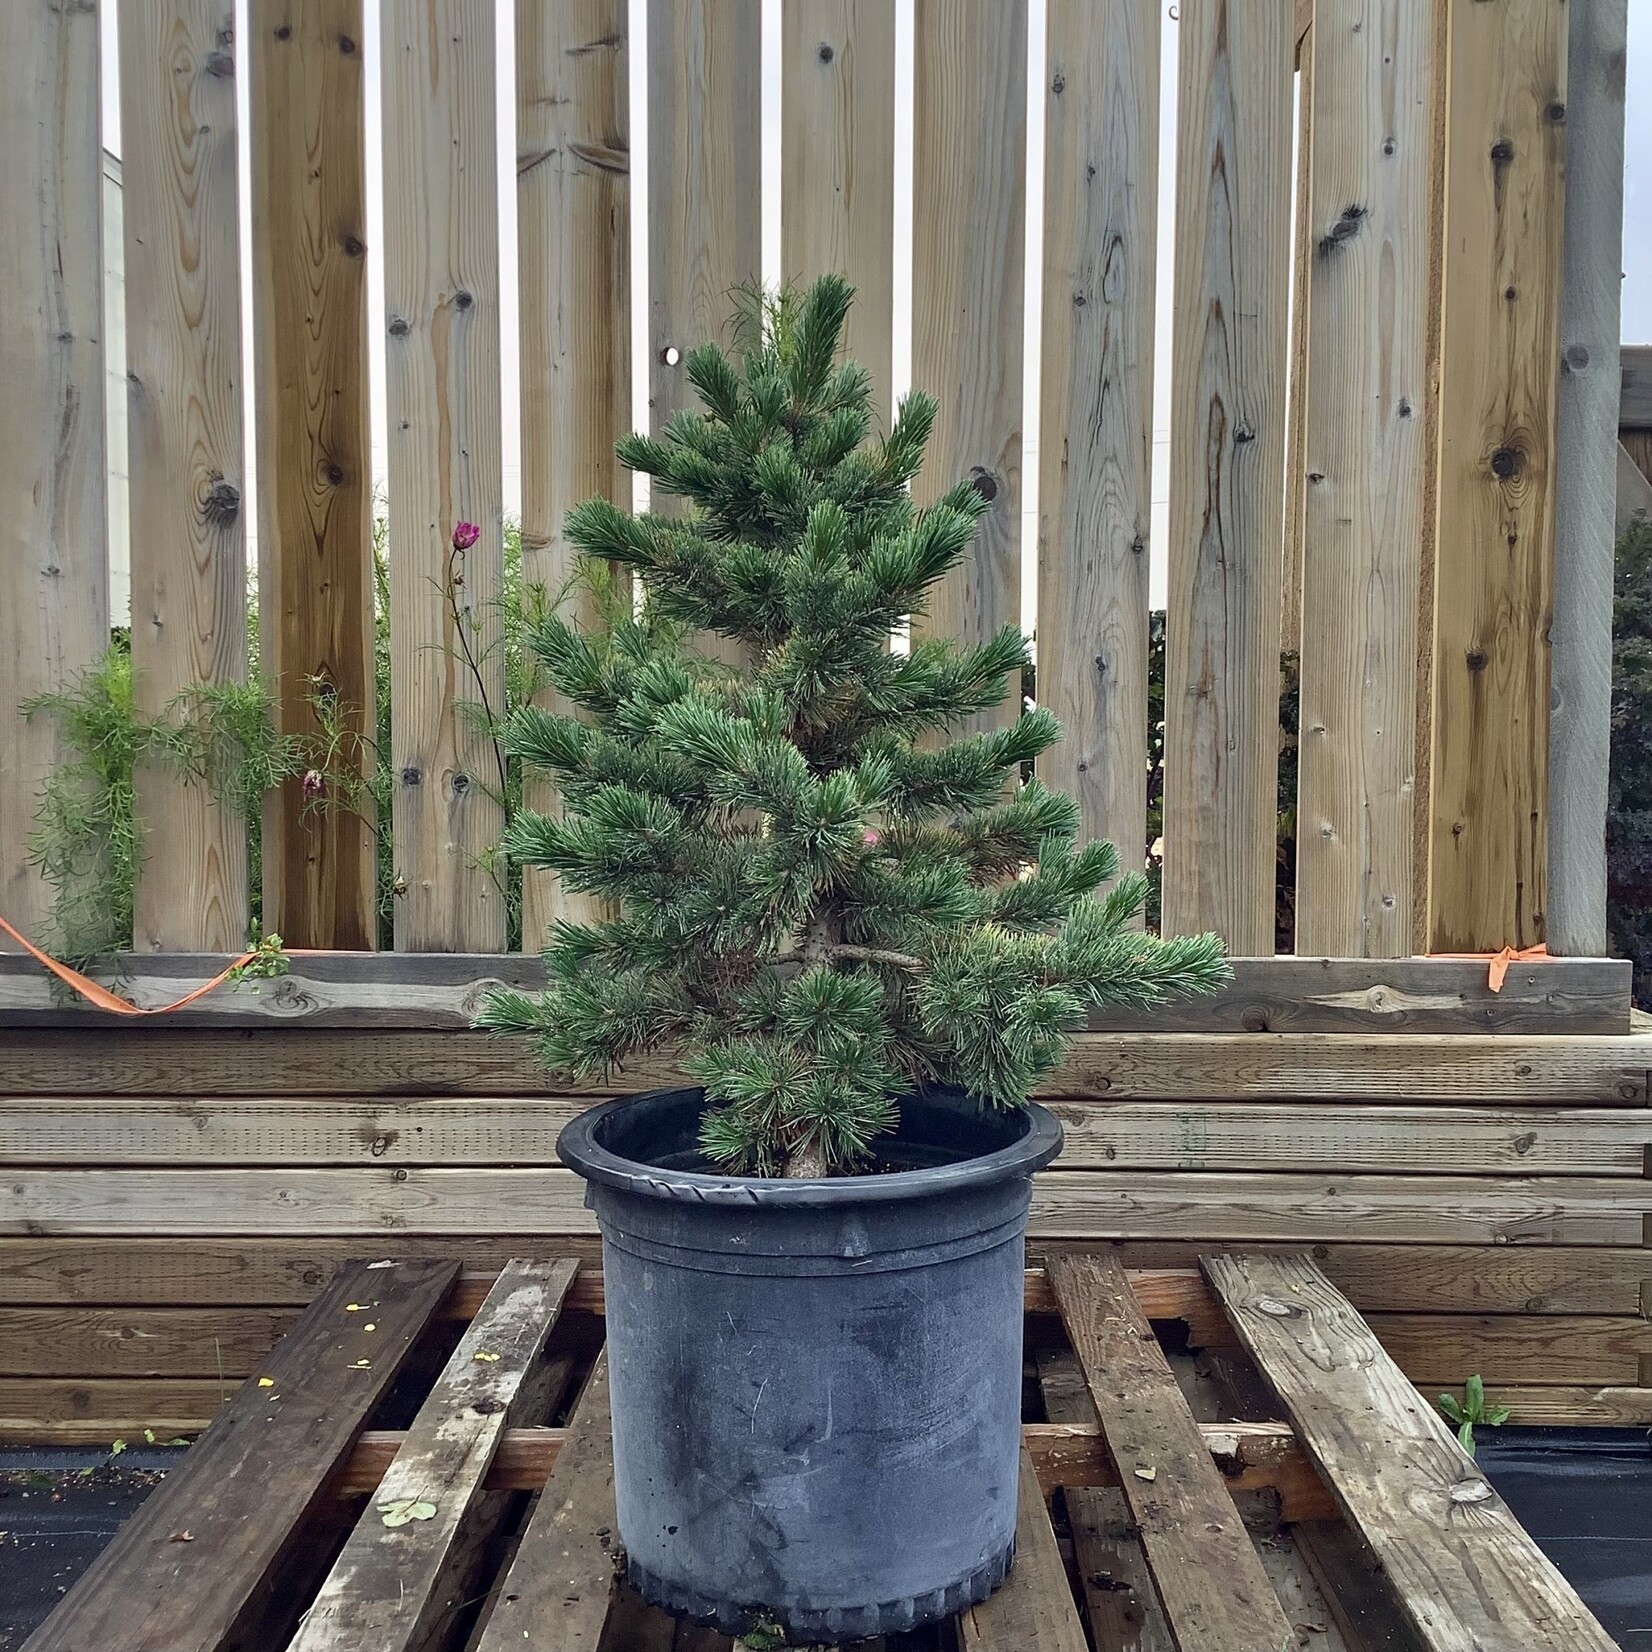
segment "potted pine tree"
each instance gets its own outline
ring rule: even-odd
[[[950,742],[945,729],[997,706],[1029,661],[1014,627],[975,647],[934,638],[896,652],[890,634],[968,550],[985,502],[966,482],[923,511],[909,497],[936,411],[929,395],[910,394],[886,438],[870,441],[869,375],[837,355],[851,288],[833,277],[766,303],[738,362],[707,345],[684,362],[705,410],[674,416],[659,441],[627,437],[619,457],[690,506],[687,514],[630,516],[600,498],[571,512],[566,533],[587,557],[637,575],[643,611],[590,635],[550,618],[533,644],[575,716],[523,708],[507,729],[511,751],[554,777],[566,813],[517,817],[508,849],[607,905],[601,922],[559,924],[548,939],[544,994],[494,993],[482,1023],[533,1038],[548,1069],[604,1079],[642,1051],[673,1051],[693,1085],[632,1096],[590,1109],[561,1133],[559,1156],[586,1179],[603,1237],[619,1532],[632,1581],[653,1601],[739,1632],[761,1623],[799,1640],[837,1641],[892,1632],[980,1600],[1004,1577],[1013,1553],[1019,1452],[1023,1247],[1032,1175],[1060,1151],[1059,1122],[1028,1098],[1095,1003],[1144,1006],[1218,985],[1227,967],[1214,936],[1157,939],[1134,926],[1147,886],[1105,843],[1076,844],[1077,806],[1027,775],[1060,728],[1042,708]],[[732,643],[738,667],[694,646],[706,632]]]

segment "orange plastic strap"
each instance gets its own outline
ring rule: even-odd
[[[49,971],[95,1007],[115,1014],[132,1017],[162,1015],[182,1009],[219,987],[239,968],[256,956],[249,950],[235,959],[213,978],[172,1003],[150,1008],[139,1007],[42,951],[0,916],[0,928]]]
[[[1488,964],[1488,987],[1494,994],[1502,991],[1510,966],[1517,962],[1547,961],[1550,956],[1544,943],[1531,947],[1516,949],[1506,946],[1494,953],[1452,953],[1430,954],[1430,957],[1487,960]]]

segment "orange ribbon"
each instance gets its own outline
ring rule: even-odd
[[[1488,960],[1488,987],[1494,994],[1502,991],[1510,966],[1517,962],[1548,961],[1550,956],[1544,943],[1519,949],[1506,946],[1493,953],[1440,953],[1428,955],[1437,958]]]
[[[172,1003],[150,1008],[140,1007],[121,997],[81,973],[53,958],[32,943],[1,916],[0,928],[44,967],[94,1007],[119,1015],[137,1017],[167,1014],[183,1008],[219,987],[236,971],[257,956],[253,951],[244,952],[213,978]]]

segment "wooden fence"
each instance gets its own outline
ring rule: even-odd
[[[970,474],[994,502],[971,560],[941,593],[928,624],[973,639],[1018,616],[1022,564],[1037,559],[1039,692],[1068,729],[1044,777],[1078,795],[1088,831],[1141,845],[1148,789],[1148,564],[1160,53],[1180,41],[1162,900],[1167,929],[1218,929],[1240,955],[1274,951],[1281,650],[1301,653],[1296,938],[1301,953],[1377,958],[1533,944],[1546,934],[1551,648],[1599,658],[1600,604],[1550,630],[1572,566],[1554,564],[1558,381],[1615,379],[1615,335],[1590,351],[1562,332],[1567,221],[1621,188],[1621,59],[1613,172],[1610,39],[1577,53],[1568,97],[1568,11],[1551,0],[1183,0],[1172,32],[1157,0],[1032,0],[1045,14],[1039,542],[1020,537],[1029,0],[915,0],[912,378],[941,399],[924,496]],[[500,951],[506,910],[481,860],[501,829],[483,738],[466,722],[456,623],[474,625],[496,690],[503,417],[521,421],[526,572],[558,589],[570,565],[562,513],[592,491],[629,498],[610,445],[630,423],[629,295],[646,288],[651,419],[683,405],[682,350],[723,328],[732,288],[760,273],[760,0],[648,0],[648,165],[631,170],[625,0],[520,0],[514,37],[522,406],[501,409],[496,99],[492,0],[383,0],[384,246],[367,246],[362,0],[253,0],[248,37],[234,39],[230,0],[132,0],[119,6],[135,669],[140,710],[245,669],[245,429],[256,436],[263,653],[288,731],[309,730],[317,679],[361,735],[374,730],[366,266],[381,258],[387,303],[395,942],[398,951]],[[11,708],[91,662],[107,635],[99,222],[98,21],[94,9],[15,0],[0,23],[5,248],[0,266],[0,912],[40,931],[48,898],[23,849],[36,790],[60,754],[52,728]],[[850,344],[886,386],[891,371],[896,97],[893,8],[883,0],[785,0],[782,240],[788,277],[842,268],[862,290]],[[246,827],[199,786],[145,765],[136,951],[233,950],[247,929]],[[267,809],[263,922],[298,947],[373,945],[373,833],[347,811],[305,815],[294,782]],[[1605,950],[1595,911],[1604,757],[1587,759],[1559,852],[1585,885],[1562,926],[1567,951]],[[1600,183],[1563,195],[1568,135],[1604,132]],[[1599,674],[1556,708],[1564,738],[1605,724]],[[449,606],[448,529],[462,517],[485,529],[463,560],[463,616]],[[237,144],[251,147],[253,236],[243,269],[237,231]],[[525,896],[529,946],[559,907],[555,884],[535,878]],[[633,265],[631,190],[646,189],[649,260]],[[1610,474],[1610,432],[1584,423],[1583,465]],[[240,380],[241,305],[252,306],[257,373]],[[236,77],[250,77],[251,130],[237,132]]]

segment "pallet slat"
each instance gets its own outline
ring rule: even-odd
[[[602,1636],[614,1583],[615,1509],[608,1378],[605,1353],[594,1369],[548,1477],[539,1479],[544,1490],[510,1567],[477,1652],[518,1652],[524,1640],[541,1652],[594,1652]]]
[[[1441,1652],[1610,1651],[1615,1645],[1458,1445],[1450,1430],[1401,1375],[1363,1321],[1310,1261],[1239,1256],[1208,1259],[1205,1268],[1245,1345],[1275,1390],[1341,1507],[1380,1561],[1395,1599],[1424,1644]]]
[[[958,1631],[962,1652],[1086,1652],[1087,1642],[1068,1588],[1065,1569],[1034,1467],[1023,1449],[1019,1475],[1015,1563],[1006,1581],[988,1600],[959,1614]]]
[[[374,1510],[382,1514],[387,1504],[431,1504],[434,1515],[393,1526],[370,1511],[359,1521],[307,1613],[289,1652],[419,1652],[452,1609],[454,1585],[464,1582],[462,1537],[504,1429],[526,1421],[524,1401],[533,1390],[528,1375],[541,1353],[576,1271],[575,1262],[553,1263],[512,1262],[504,1270],[433,1387],[373,1497]]]
[[[1158,1596],[1179,1652],[1276,1652],[1290,1643],[1291,1631],[1227,1490],[1212,1465],[1199,1430],[1121,1268],[1112,1260],[1059,1252],[1050,1257],[1050,1275],[1061,1313],[1136,1524]]]
[[[309,1511],[458,1272],[454,1263],[359,1264],[338,1276],[264,1365],[259,1382],[245,1384],[203,1439],[96,1558],[46,1624],[28,1641],[28,1652],[216,1652],[253,1608],[259,1590],[295,1552]],[[346,1312],[347,1303],[372,1303],[372,1316]]]

